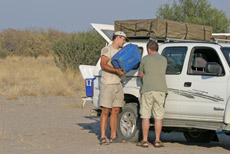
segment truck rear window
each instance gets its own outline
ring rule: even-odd
[[[114,31],[108,30],[102,30],[103,34],[104,33],[111,41],[113,36]]]

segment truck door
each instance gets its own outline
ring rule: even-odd
[[[161,54],[165,57],[166,57],[168,65],[167,66],[166,74],[166,78],[168,90],[168,94],[166,98],[165,107],[165,118],[170,119],[179,119],[181,118],[180,113],[180,97],[179,93],[180,85],[182,79],[182,75],[181,75],[183,67],[184,67],[184,62],[187,51],[187,47],[180,47],[174,46],[172,47],[165,47],[162,52]]]
[[[230,65],[230,44],[222,44],[221,43],[222,47],[221,49],[228,64],[229,67]],[[225,103],[227,103],[225,109],[224,123],[229,124],[230,124],[230,99],[228,94],[227,98],[228,96],[228,101]],[[230,85],[228,81],[228,92],[229,94]]]
[[[224,59],[223,55],[220,50],[217,46],[210,47],[194,46],[191,50],[187,67],[187,72],[183,73],[183,77],[181,80],[182,84],[180,88],[180,100],[181,102],[180,107],[180,111],[182,119],[198,120],[202,120],[206,121],[210,120],[219,121],[223,121],[224,112],[225,108],[227,92],[227,83],[228,79],[226,73],[226,68],[222,67],[227,65],[223,65]],[[211,74],[206,72],[206,64],[209,62],[215,62],[221,66],[222,70],[219,74]]]

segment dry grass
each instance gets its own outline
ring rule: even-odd
[[[54,62],[52,57],[40,57],[37,59],[30,57],[11,57],[4,59],[0,59],[0,96],[6,96],[10,99],[14,99],[20,96],[65,96],[69,97],[74,96],[78,94],[83,95],[84,85],[84,81],[81,76],[79,72],[75,73],[69,71],[65,73],[61,72],[56,66]]]
[[[83,104],[71,104],[67,103],[69,104],[61,104],[61,106],[68,108],[80,108],[80,109],[84,108]]]
[[[9,139],[10,136],[12,136],[12,133],[3,129],[2,124],[2,122],[0,122],[0,150],[4,149],[3,148],[3,142],[4,142],[8,139]]]

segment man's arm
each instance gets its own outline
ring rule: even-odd
[[[139,74],[142,79],[144,75],[144,74],[145,73],[141,72]]]
[[[125,73],[120,69],[116,69],[112,67],[109,65],[108,66],[109,58],[103,55],[101,57],[101,63],[100,64],[102,69],[108,72],[113,73],[117,73],[119,75],[125,75]]]
[[[140,71],[139,74],[139,75],[141,79],[141,83],[143,84],[143,79],[144,73]]]
[[[139,75],[141,78],[142,79],[143,79],[144,73],[144,68],[143,59],[140,64],[139,71],[140,69]]]

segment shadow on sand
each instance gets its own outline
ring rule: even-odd
[[[175,143],[192,147],[200,147],[211,148],[218,147],[222,148],[226,150],[230,150],[230,136],[228,136],[224,134],[217,134],[219,141],[212,141],[209,143],[202,143],[196,142],[198,143],[193,143],[187,142],[185,138],[184,137],[183,133],[179,132],[171,132],[169,133],[162,133],[161,136],[161,140],[165,143]],[[154,142],[155,136],[154,131],[150,131],[149,136],[149,142],[152,143]]]
[[[184,134],[180,132],[176,132],[164,133],[164,131],[161,135],[161,140],[165,143],[175,143],[188,146],[195,147],[202,147],[209,148],[220,147],[226,150],[230,150],[230,136],[228,136],[224,134],[218,134],[219,142],[217,141],[213,141],[209,143],[190,143],[186,141],[183,135]],[[90,134],[91,133],[92,133],[96,135],[99,140],[100,136],[100,119],[99,117],[91,116],[85,116],[86,119],[89,119],[94,122],[88,123],[78,123],[76,124],[82,128],[82,130],[88,130]],[[150,130],[149,135],[149,142],[152,143],[154,142],[155,136],[154,131]],[[108,127],[106,132],[108,139],[110,134],[109,125]]]
[[[100,129],[100,119],[99,117],[91,116],[85,116],[86,119],[89,119],[93,121],[94,122],[88,123],[78,123],[76,124],[82,128],[82,130],[89,130],[89,133],[92,133],[96,135],[99,140],[100,138],[100,134],[101,136]],[[108,126],[108,127],[106,131],[106,135],[108,139],[110,135],[109,125]],[[109,124],[109,120],[108,123]]]

